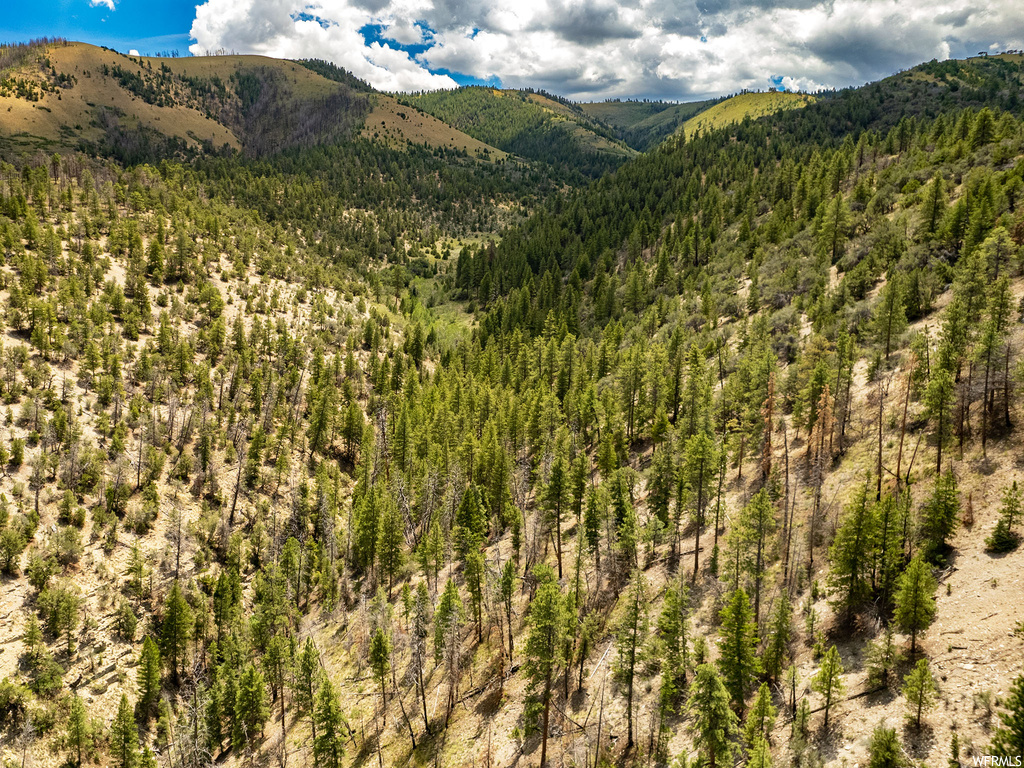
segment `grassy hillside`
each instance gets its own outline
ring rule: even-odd
[[[801,108],[814,101],[814,97],[803,94],[782,92],[768,92],[764,93],[745,93],[734,96],[711,106],[685,121],[682,130],[688,139],[699,131],[704,132],[743,121],[747,117],[755,119],[781,111]]]
[[[359,135],[377,137],[397,148],[417,144],[483,155],[502,156],[470,137],[433,119],[395,120],[398,109],[393,98],[375,92],[345,73],[314,65],[255,56],[188,57],[175,59],[132,57],[81,43],[40,46],[2,74],[9,87],[0,89],[0,136],[13,150],[25,151],[86,146],[130,162],[202,150],[219,152],[224,146],[258,156],[293,148],[349,140]]]
[[[616,101],[580,104],[580,108],[589,115],[617,129],[619,137],[629,145],[643,152],[652,148],[677,131],[686,121],[714,104],[715,100],[677,104],[669,102]]]
[[[635,153],[616,139],[610,130],[594,121],[575,105],[545,94],[524,91],[502,90],[476,86],[402,97],[403,102],[432,115],[488,144],[524,158],[542,162],[560,172],[576,173],[595,177],[620,164]]]

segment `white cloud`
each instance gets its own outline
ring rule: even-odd
[[[444,69],[486,79],[497,76],[507,87],[536,86],[579,99],[639,96],[688,99],[767,87],[779,80],[788,89],[810,90],[862,83],[930,59],[1024,47],[1024,18],[1017,0],[989,0],[980,6],[973,0],[816,0],[629,0],[620,4],[603,0],[341,0],[208,0],[197,8],[192,30],[193,54],[222,49],[292,58],[317,57],[331,60],[381,89],[416,90],[453,87],[453,79],[428,71]],[[369,45],[359,30],[370,24],[383,32]],[[412,57],[400,46],[425,45],[424,52]],[[89,0],[94,3],[113,4],[113,0]]]
[[[111,11],[115,11],[115,5],[114,0],[89,0],[90,7],[98,7],[102,6],[105,7]]]
[[[139,56],[140,54],[138,50],[133,48],[128,51],[128,55],[131,56]]]

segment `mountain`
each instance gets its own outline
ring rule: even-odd
[[[4,97],[54,110],[0,112],[7,142],[0,167],[0,399],[0,762],[6,765],[225,766],[594,766],[940,764],[1014,752],[1024,711],[1021,494],[1024,258],[1024,71],[1019,55],[925,64],[861,88],[819,94],[805,106],[676,133],[587,184],[564,138],[551,139],[550,160],[400,140],[387,121],[421,132],[434,125],[407,103],[377,121],[368,87],[324,62],[184,60],[127,71],[124,57],[98,61],[125,136],[114,145],[100,123],[29,140],[24,127],[74,102],[75,79],[103,77],[45,65],[69,45],[0,46]],[[221,150],[180,130],[184,124],[231,132],[238,149]],[[487,94],[474,94],[491,132],[502,128]],[[102,122],[99,102],[74,108]]]
[[[656,101],[616,101],[581,103],[580,108],[591,117],[615,128],[620,138],[630,146],[641,151],[647,151],[675,132],[689,119],[716,103],[716,100],[679,103]]]
[[[549,94],[529,91],[505,90],[476,86],[402,97],[403,101],[491,145],[518,156],[543,163],[563,173],[577,172],[588,177],[598,177],[636,154],[632,149],[617,139],[613,130],[595,120],[577,105]]]
[[[733,96],[710,106],[686,120],[682,129],[688,139],[699,131],[708,131],[742,121],[747,118],[756,119],[789,109],[799,109],[814,101],[814,97],[803,94],[783,92],[767,92],[763,93],[744,93]]]
[[[129,57],[110,50],[81,43],[65,43],[27,50],[17,66],[7,68],[3,75],[6,87],[0,90],[1,128],[14,147],[30,150],[85,146],[136,160],[179,152],[240,150],[253,157],[294,147],[319,145],[364,136],[399,147],[417,143],[500,159],[505,154],[427,116],[406,114],[392,97],[377,92],[335,68],[256,56],[229,56],[170,58]]]

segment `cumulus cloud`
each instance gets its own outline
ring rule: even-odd
[[[113,11],[115,10],[115,5],[114,0],[89,0],[90,7],[98,7],[102,6],[107,8],[108,10]]]
[[[864,83],[925,60],[1024,47],[1024,18],[1017,0],[900,0],[595,0],[337,0],[208,0],[197,7],[192,30],[192,53],[226,50],[290,58],[317,57],[331,60],[381,89],[410,91],[454,87],[454,80],[440,71],[466,74],[486,81],[497,77],[505,87],[541,87],[577,99],[640,96],[687,100],[780,84],[789,89],[811,90]],[[94,4],[113,4],[113,0],[89,0]]]

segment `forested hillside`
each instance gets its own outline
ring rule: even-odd
[[[682,103],[612,100],[614,101],[583,103],[579,105],[586,114],[615,128],[620,138],[630,146],[642,151],[650,150],[681,128],[685,122],[714,104],[715,100]]]
[[[576,104],[542,93],[495,89],[475,86],[449,91],[439,91],[403,97],[403,101],[434,116],[484,142],[519,156],[544,163],[550,173],[576,183],[583,177],[595,178],[617,167],[634,154],[629,147],[618,141],[611,130],[593,119]]]
[[[1019,56],[926,65],[865,88],[821,95],[805,108],[672,139],[576,190],[534,163],[350,136],[268,153],[202,153],[143,162],[70,150],[8,154],[0,169],[0,302],[3,325],[0,386],[0,760],[15,765],[595,766],[927,766],[1022,753],[1024,698],[1020,471],[1024,332],[1024,127]],[[312,71],[364,98],[357,81],[316,62]]]

